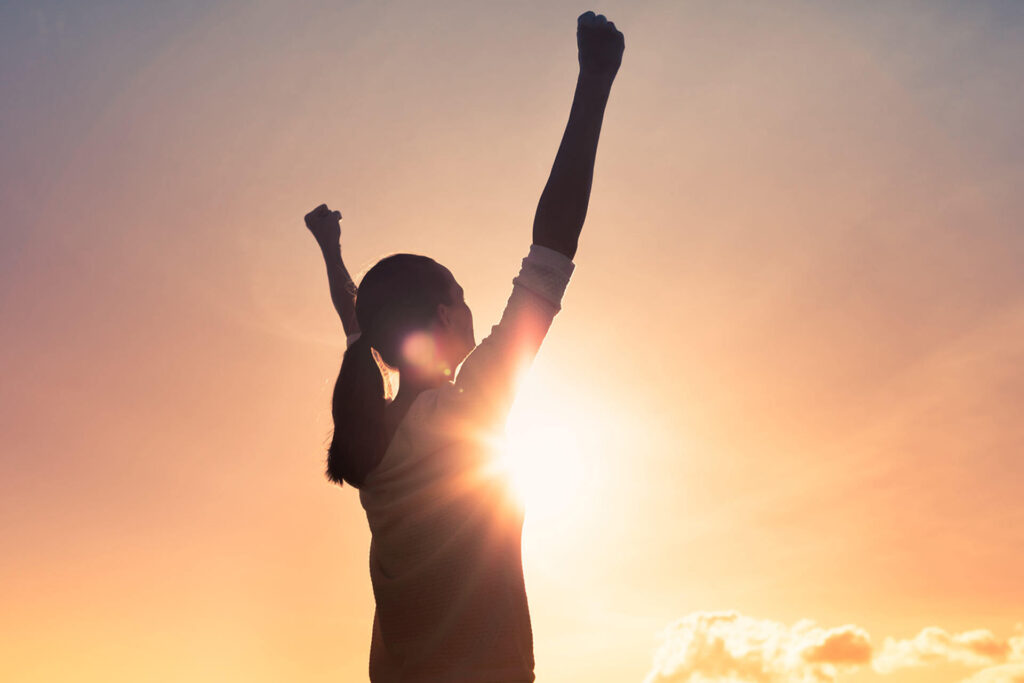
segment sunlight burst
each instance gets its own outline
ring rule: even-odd
[[[581,452],[579,430],[582,425],[566,423],[563,415],[556,411],[546,411],[544,406],[534,404],[528,409],[515,410],[509,421],[501,456],[503,467],[507,472],[516,495],[525,507],[527,516],[534,520],[550,520],[565,514],[574,502],[583,480],[584,464]]]

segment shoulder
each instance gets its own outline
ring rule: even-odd
[[[443,461],[436,459],[439,453],[450,453],[452,448],[472,441],[475,432],[470,428],[471,422],[466,416],[459,390],[453,384],[447,383],[441,387],[424,391],[415,398],[397,427],[390,443],[380,462],[366,481],[373,486],[386,482],[394,483],[410,476],[422,477],[423,467],[430,469],[443,466],[447,471],[452,464],[448,455]]]
[[[451,433],[450,425],[453,421],[453,417],[459,412],[459,390],[449,381],[440,387],[422,391],[412,402],[396,428],[395,441],[402,441],[425,450],[431,450],[443,436]]]

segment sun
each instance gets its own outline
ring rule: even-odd
[[[523,389],[511,413],[500,452],[502,468],[506,472],[516,496],[524,507],[527,517],[535,522],[559,518],[579,502],[579,494],[584,478],[585,468],[581,451],[582,425],[568,418],[569,411],[552,399],[550,393],[538,390],[533,384]]]

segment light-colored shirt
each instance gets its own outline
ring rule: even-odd
[[[454,382],[421,393],[410,406],[382,459],[359,490],[371,531],[370,570],[376,605],[370,657],[370,678],[374,683],[409,682],[455,683],[514,683],[534,681],[532,633],[521,562],[522,509],[510,492],[507,479],[496,465],[493,445],[502,432],[521,374],[533,360],[556,312],[574,266],[568,257],[535,244],[525,258],[500,322],[464,361]]]

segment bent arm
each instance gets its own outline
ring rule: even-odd
[[[360,332],[355,310],[355,300],[357,289],[342,259],[340,245],[340,226],[341,216],[340,212],[330,210],[326,204],[321,204],[304,216],[305,224],[314,237],[321,250],[326,265],[328,280],[332,302],[341,320],[346,336],[350,338]]]
[[[340,246],[332,248],[324,246],[322,251],[327,270],[328,281],[332,302],[341,320],[346,337],[350,337],[360,332],[355,312],[355,298],[357,289],[344,263],[341,255]]]

